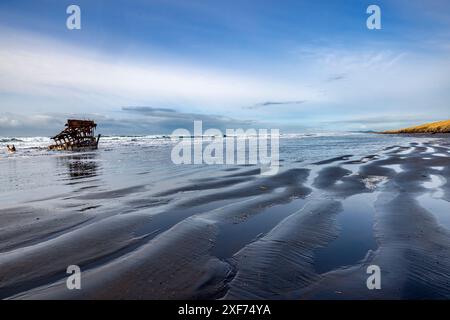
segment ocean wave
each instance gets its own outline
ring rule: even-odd
[[[13,142],[23,142],[23,140],[16,138],[0,138],[0,142],[2,143]]]
[[[18,157],[39,155],[52,154],[48,152],[47,147],[53,143],[51,138],[47,137],[38,136],[34,137],[0,137],[0,158],[7,157]],[[139,136],[133,135],[109,136],[105,135],[100,138],[100,149],[107,149],[123,147],[160,147],[169,146],[177,142],[180,137],[171,135],[145,135]],[[304,140],[320,138],[345,136],[352,135],[356,133],[344,132],[305,132],[303,133],[280,133],[280,140]],[[212,136],[208,135],[202,135],[200,136],[189,136],[194,144],[196,144],[209,141]],[[259,137],[255,135],[246,136],[242,135],[224,136],[224,139],[256,139]],[[1,151],[6,149],[6,144],[14,144],[19,152],[13,155]]]

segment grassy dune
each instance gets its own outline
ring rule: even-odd
[[[386,134],[390,134],[413,133],[450,133],[450,120],[443,120],[445,121],[440,121],[421,125],[397,130],[391,130],[382,132],[382,133]]]

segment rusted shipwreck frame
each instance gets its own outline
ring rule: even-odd
[[[96,138],[94,133],[97,125],[94,121],[90,120],[79,120],[69,119],[66,124],[66,128],[57,135],[51,138],[55,141],[55,144],[48,147],[51,150],[57,150],[80,151],[93,150],[98,148],[99,140],[101,136],[100,133]]]

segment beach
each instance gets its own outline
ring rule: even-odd
[[[280,140],[280,169],[277,175],[263,176],[256,165],[175,165],[169,160],[173,143],[165,137],[105,137],[95,152],[50,152],[45,149],[46,138],[4,138],[0,146],[15,142],[17,154],[1,154],[0,160],[0,299],[364,299],[449,299],[450,294],[450,138],[445,135],[402,136],[361,133],[337,134],[284,135]],[[78,265],[82,271],[82,290],[67,290],[68,265]],[[372,265],[380,266],[381,274],[381,290],[369,290],[366,281],[369,276],[366,269]]]

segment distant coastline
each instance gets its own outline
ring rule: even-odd
[[[385,134],[446,134],[450,133],[450,120],[445,120],[443,121],[433,122],[411,127],[401,129],[397,130],[390,130],[378,133]]]

